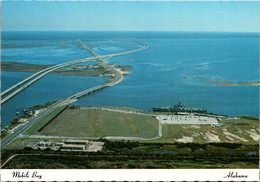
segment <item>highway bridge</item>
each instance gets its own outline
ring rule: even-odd
[[[108,62],[103,59],[108,58],[110,58],[114,56],[124,55],[144,50],[148,48],[150,46],[146,45],[141,48],[131,51],[129,51],[121,53],[112,54],[101,56],[100,56],[95,53],[87,46],[79,40],[82,45],[87,49],[91,50],[90,52],[95,56],[93,57],[87,58],[70,62],[64,63],[60,65],[56,65],[56,66],[61,67],[72,64],[75,64],[80,62],[84,62],[87,60],[96,59],[109,69],[116,75],[114,79],[111,80],[111,82],[103,84],[87,89],[68,97],[57,102],[48,107],[47,109],[38,115],[30,121],[24,125],[15,130],[12,134],[9,135],[1,141],[2,148],[4,148],[18,136],[27,130],[34,124],[39,120],[46,116],[51,112],[57,108],[63,105],[67,105],[77,101],[80,97],[93,93],[101,89],[118,84],[119,83],[123,80],[123,76],[120,71],[119,71],[107,63]],[[53,65],[52,69],[48,68],[44,70],[47,72],[42,71],[38,72],[39,74],[34,74],[34,75],[38,76],[23,86],[21,90],[19,89],[11,94],[11,96],[9,99],[19,92],[50,72],[58,68],[54,66]],[[16,87],[17,87],[22,84],[18,83]],[[26,80],[25,82],[29,79]]]
[[[107,63],[104,59],[109,59],[115,56],[119,56],[141,51],[146,49],[150,46],[146,45],[145,45],[141,48],[135,50],[119,53],[112,54],[100,56],[92,51],[91,48],[90,48],[78,39],[77,41],[81,43],[85,49],[86,49],[91,52],[91,54],[95,57],[83,58],[85,59],[76,60],[60,64],[53,66],[50,67],[40,71],[25,79],[14,85],[1,93],[1,104],[3,104],[14,96],[40,79],[49,73],[57,69],[67,66],[84,62],[97,60],[100,62],[113,72],[116,76],[117,82],[114,82],[114,84],[109,83],[111,84],[108,86],[113,86],[113,85],[118,83],[123,80],[123,75],[114,68]],[[14,91],[13,92],[6,96],[4,95],[12,91]]]
[[[101,89],[108,87],[107,84],[103,84],[85,90],[68,97],[57,102],[48,107],[46,110],[42,112],[30,121],[24,125],[17,129],[12,133],[2,140],[1,144],[2,148],[4,148],[12,141],[17,137],[28,129],[39,120],[46,116],[54,110],[59,107],[70,104],[77,101],[80,97],[93,93]]]
[[[115,76],[108,84],[107,82],[107,86],[113,86],[119,83],[123,80],[124,77],[121,72],[113,67],[114,66],[109,65],[107,61],[101,56],[92,51],[93,50],[81,41],[78,39],[77,41],[81,43],[82,47],[88,50],[91,54],[97,58],[97,62],[98,60],[103,66],[111,71]],[[136,50],[120,53],[116,54],[117,56],[119,55],[123,55],[133,53],[137,51],[140,51],[145,49],[149,47],[146,45],[145,45],[141,48]],[[110,58],[114,55],[110,55],[110,57],[108,58]]]
[[[15,130],[14,132],[10,134],[5,138],[1,141],[1,147],[4,148],[5,148],[7,144],[8,144],[12,141],[18,136],[24,132],[36,122],[47,115],[55,109],[63,105],[70,104],[72,100],[71,98],[67,98],[53,104],[46,109],[46,110],[42,112],[30,121],[24,125]]]
[[[13,86],[6,90],[1,94],[1,98],[2,97],[13,90],[14,90],[13,92],[6,96],[2,99],[1,100],[1,104],[5,103],[8,100],[26,88],[49,73],[57,69],[70,65],[84,62],[89,61],[95,61],[95,59],[93,58],[86,58],[84,59],[78,60],[65,63],[54,66],[51,67],[43,70],[39,72],[38,72]]]

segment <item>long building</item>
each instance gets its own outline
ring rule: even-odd
[[[61,150],[85,150],[86,149],[86,145],[70,145],[64,144],[61,148]]]
[[[78,145],[88,145],[89,141],[88,143],[88,140],[67,140],[63,143],[65,144]]]

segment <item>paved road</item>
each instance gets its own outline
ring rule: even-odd
[[[106,84],[103,84],[83,91],[66,98],[59,101],[55,103],[42,112],[30,121],[24,125],[15,130],[12,134],[8,135],[7,137],[2,140],[2,148],[4,148],[12,141],[17,137],[28,129],[36,122],[57,108],[61,106],[70,104],[77,101],[77,99],[85,95],[106,87],[107,87]]]
[[[2,96],[5,95],[15,89],[18,88],[18,89],[9,94],[9,95],[5,97],[1,100],[1,104],[5,103],[6,101],[10,99],[17,94],[23,90],[49,73],[55,70],[66,66],[83,62],[89,61],[93,61],[96,59],[92,58],[85,58],[87,59],[78,60],[64,64],[59,65],[55,66],[51,69],[46,69],[42,71],[38,72],[38,73],[31,76],[22,81],[17,84],[6,90],[2,93]],[[22,86],[19,88],[17,87]]]
[[[12,134],[10,134],[5,138],[2,140],[1,144],[2,148],[4,148],[12,141],[17,137],[24,132],[36,122],[48,114],[55,109],[63,105],[66,105],[70,103],[70,99],[65,99],[55,103],[49,107],[44,111],[39,114],[34,118],[30,121],[24,125],[15,130]]]
[[[76,60],[64,63],[50,67],[40,71],[25,79],[14,85],[1,93],[1,104],[3,104],[17,94],[23,90],[49,73],[55,70],[66,66],[80,63],[84,62],[97,60],[103,64],[103,65],[109,69],[116,75],[114,79],[116,80],[111,82],[107,86],[112,86],[119,83],[123,80],[123,75],[118,71],[106,62],[104,59],[109,59],[115,56],[119,56],[141,51],[146,49],[150,46],[146,45],[145,45],[141,48],[135,50],[119,53],[111,54],[100,56],[92,51],[90,48],[78,39],[77,41],[78,41],[82,44],[84,48],[91,52],[91,54],[95,57],[83,58],[85,59]],[[3,98],[3,96],[15,89],[17,89],[8,95]]]
[[[114,77],[107,85],[108,86],[113,86],[119,83],[123,80],[124,77],[121,72],[116,69],[112,66],[108,64],[108,62],[104,60],[105,59],[99,56],[99,55],[92,51],[92,49],[88,46],[78,39],[78,42],[80,42],[83,48],[89,51],[93,56],[97,58],[97,61],[101,63],[104,67],[105,68],[109,69],[112,73],[113,74],[115,75],[115,79]]]
[[[36,122],[57,108],[63,105],[67,105],[77,101],[77,99],[83,96],[94,92],[107,87],[112,86],[119,83],[121,80],[122,82],[121,75],[121,71],[120,73],[120,77],[117,77],[114,79],[109,83],[104,84],[82,91],[55,103],[49,107],[44,111],[38,115],[29,122],[19,128],[2,140],[2,148],[4,148],[17,137],[28,129]],[[110,66],[103,58],[108,57],[112,58],[111,57],[119,55],[124,55],[144,50],[149,47],[148,46],[144,46],[144,47],[135,50],[122,53],[112,54],[103,56],[99,56],[92,51],[95,56],[93,59],[97,59],[107,66],[107,68],[112,69],[113,72],[118,73],[119,71]],[[82,43],[84,45],[87,47],[86,45]]]
[[[70,65],[79,63],[89,61],[93,61],[97,58],[90,57],[88,58],[86,58],[78,60],[71,61],[56,65],[52,66],[38,72],[23,80],[9,88],[2,92],[1,95],[2,96],[6,95],[6,94],[15,89],[19,86],[20,86],[24,83],[37,76],[43,73],[48,72],[49,74],[50,70],[53,71],[60,68]]]

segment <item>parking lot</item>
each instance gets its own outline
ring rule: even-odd
[[[201,124],[217,124],[218,122],[215,118],[211,117],[202,116],[186,115],[159,115],[155,117],[162,123],[160,124]]]

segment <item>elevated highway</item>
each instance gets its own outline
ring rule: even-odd
[[[97,61],[101,63],[104,67],[110,70],[115,76],[107,85],[108,86],[113,86],[119,83],[123,80],[124,77],[121,72],[116,69],[110,65],[108,63],[105,59],[99,56],[99,55],[92,51],[92,49],[88,46],[78,39],[78,42],[80,42],[83,48],[88,50],[93,56],[97,58]]]
[[[34,124],[41,119],[46,116],[50,113],[57,108],[62,106],[64,105],[68,105],[72,103],[77,101],[80,97],[93,93],[99,90],[107,87],[107,84],[102,84],[85,90],[68,97],[57,102],[48,107],[45,111],[42,112],[30,121],[24,125],[17,129],[11,134],[2,140],[1,144],[2,148],[4,148],[17,137],[21,134],[27,130]]]
[[[46,116],[47,115],[55,109],[63,105],[66,105],[71,103],[71,99],[66,98],[53,104],[46,109],[46,110],[42,112],[30,121],[16,130],[11,134],[9,135],[1,141],[1,147],[4,148],[5,148],[7,144],[8,144],[21,134],[24,132],[39,120]]]
[[[114,68],[107,63],[104,59],[109,59],[115,56],[119,56],[133,53],[141,51],[146,49],[150,46],[146,45],[145,45],[141,48],[135,50],[119,53],[111,54],[100,56],[92,51],[91,48],[90,48],[78,39],[77,41],[81,43],[85,49],[86,49],[91,52],[91,54],[95,57],[83,58],[85,59],[76,60],[60,64],[53,66],[50,67],[40,71],[25,79],[14,85],[1,93],[1,104],[3,104],[17,94],[37,81],[49,73],[57,69],[67,66],[84,62],[97,60],[100,62],[113,72],[115,75],[117,82],[111,83],[110,82],[109,86],[112,86],[122,81],[123,79],[123,75]],[[13,92],[6,96],[4,95],[12,91],[14,91]]]
[[[27,130],[34,124],[41,119],[57,108],[61,106],[70,104],[77,101],[79,98],[105,88],[111,86],[115,85],[119,83],[123,80],[123,76],[120,71],[117,70],[113,67],[107,63],[108,62],[103,59],[108,58],[106,59],[116,56],[129,54],[147,49],[150,46],[146,45],[141,48],[131,51],[129,51],[121,53],[112,54],[101,56],[100,56],[93,52],[90,48],[80,41],[86,49],[90,49],[94,57],[87,58],[70,62],[64,63],[56,67],[55,66],[51,69],[49,68],[45,69],[46,72],[42,71],[41,70],[39,74],[33,74],[37,76],[37,77],[32,80],[24,86],[22,86],[22,89],[17,92],[11,94],[11,97],[9,97],[9,99],[19,92],[53,70],[58,69],[59,66],[63,67],[67,65],[79,63],[88,60],[96,59],[106,66],[106,67],[116,74],[115,78],[111,80],[111,82],[103,84],[87,89],[68,97],[57,102],[48,107],[47,109],[38,115],[30,121],[16,130],[11,134],[2,140],[1,144],[2,148],[6,148],[7,145],[14,140],[14,139]],[[44,73],[42,74],[40,76],[40,73]]]
[[[89,61],[93,61],[96,59],[92,58],[85,58],[87,59],[83,59],[70,62],[61,64],[59,65],[53,66],[49,68],[43,70],[29,77],[13,86],[6,90],[1,94],[1,98],[2,97],[13,90],[14,90],[13,92],[8,95],[2,99],[1,100],[1,104],[5,103],[8,100],[23,90],[49,73],[57,69],[70,65],[84,62]],[[15,90],[13,89],[17,89]]]

